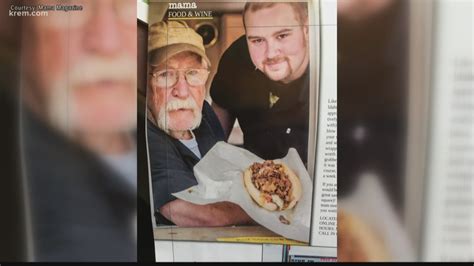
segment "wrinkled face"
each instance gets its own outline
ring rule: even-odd
[[[189,52],[182,52],[172,57],[165,63],[151,69],[152,73],[156,76],[151,78],[150,82],[153,92],[153,101],[155,116],[157,120],[157,125],[166,132],[175,131],[183,131],[192,130],[198,127],[201,121],[202,116],[201,114],[205,96],[205,84],[208,75],[208,71],[203,65],[199,56]],[[197,75],[197,71],[207,74]],[[161,83],[158,79],[161,79]]]
[[[78,1],[56,1],[45,0],[35,2],[39,5],[82,5],[83,11],[50,11],[47,17],[29,17],[26,22],[23,48],[25,77],[27,85],[23,92],[23,97],[28,99],[29,103],[35,106],[43,117],[63,131],[86,133],[131,131],[136,125],[136,73],[137,69],[136,12],[136,2],[132,0]]]
[[[254,12],[250,10],[245,13],[246,34],[249,51],[252,61],[256,67],[272,80],[287,83],[299,78],[305,71],[309,61],[308,38],[308,28],[299,21],[297,15],[292,7],[284,2],[270,7],[258,10]]]

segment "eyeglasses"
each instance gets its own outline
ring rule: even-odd
[[[205,85],[210,72],[208,69],[200,69],[193,68],[189,69],[167,69],[152,73],[150,74],[154,77],[155,85],[161,88],[168,89],[174,87],[177,83],[179,79],[179,73],[184,73],[185,80],[186,80],[188,85],[193,86],[200,86]]]

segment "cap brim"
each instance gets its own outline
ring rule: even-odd
[[[152,50],[149,54],[148,62],[152,65],[158,65],[166,61],[173,56],[180,53],[185,51],[192,52],[200,56],[205,59],[209,66],[211,66],[211,63],[204,51],[193,45],[184,43],[180,43],[178,44],[174,44],[160,48]]]

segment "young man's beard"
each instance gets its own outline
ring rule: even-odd
[[[193,98],[190,97],[185,100],[175,99],[168,102],[162,105],[155,116],[157,121],[157,126],[165,132],[170,135],[172,131],[178,131],[193,130],[199,127],[202,119],[202,115],[196,103]],[[170,120],[169,112],[177,110],[182,108],[191,109],[193,117],[187,128],[181,128],[179,129],[173,126],[173,121]]]
[[[263,61],[262,66],[263,64],[263,69],[262,71],[266,76],[272,80],[277,81],[283,81],[287,79],[292,75],[293,71],[288,58],[284,56],[281,57],[268,59],[268,58]],[[276,71],[271,69],[272,68],[271,64],[276,64],[276,63],[280,64],[283,63],[287,65],[282,67],[284,67],[286,71],[285,75],[276,79],[274,78],[272,73]]]

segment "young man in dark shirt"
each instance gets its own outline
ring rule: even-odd
[[[217,74],[214,78],[211,88],[212,104],[228,138],[236,117],[244,134],[244,148],[265,159],[272,159],[284,157],[290,147],[295,147],[305,164],[307,160],[308,128],[309,118],[309,54],[308,13],[306,3],[247,3],[243,12],[243,16],[246,33],[232,44],[221,58]],[[238,79],[234,74],[238,72]]]

